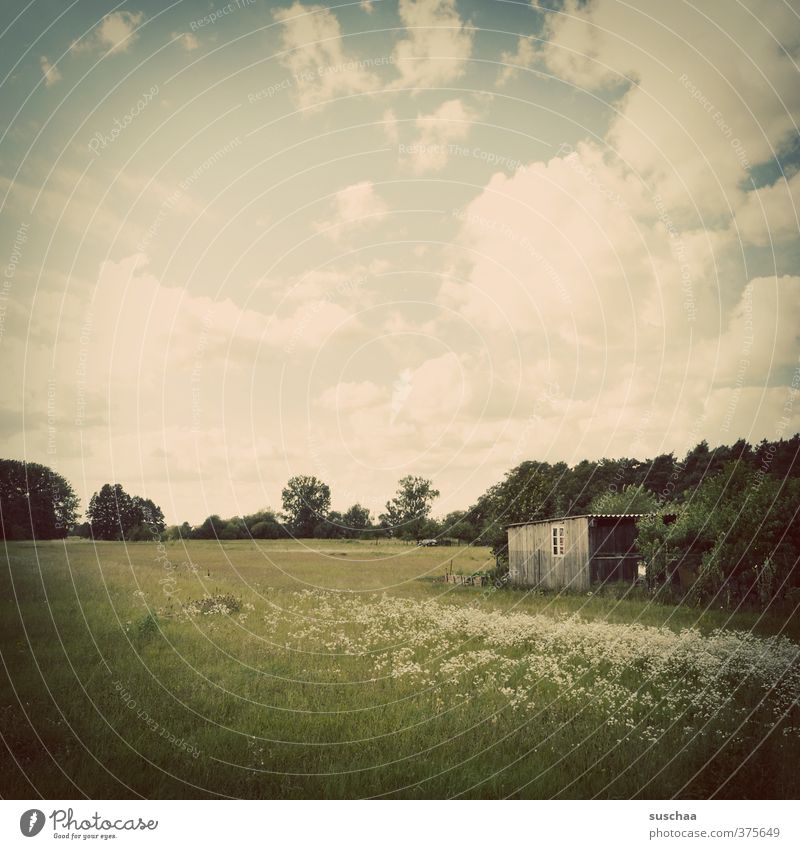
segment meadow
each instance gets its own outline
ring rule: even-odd
[[[364,798],[797,798],[800,749],[800,631],[795,611],[734,613],[652,603],[641,589],[617,595],[549,595],[495,587],[457,587],[439,580],[448,568],[468,574],[494,565],[487,548],[418,548],[393,542],[283,541],[94,543],[71,539],[44,543],[7,543],[0,590],[0,643],[4,668],[0,680],[0,795],[6,798]]]

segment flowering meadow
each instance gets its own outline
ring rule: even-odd
[[[643,600],[538,595],[507,589],[456,587],[436,581],[455,556],[470,571],[488,556],[479,548],[453,554],[388,545],[383,549],[275,545],[190,543],[156,552],[154,545],[86,544],[12,545],[9,572],[3,576],[3,653],[6,669],[0,708],[6,796],[76,796],[232,797],[615,798],[797,797],[796,765],[800,749],[800,646],[784,634],[788,620],[666,607]]]

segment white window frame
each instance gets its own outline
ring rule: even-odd
[[[563,523],[558,525],[553,525],[551,532],[551,550],[554,557],[562,557],[565,553],[565,526]]]

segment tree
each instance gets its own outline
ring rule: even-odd
[[[318,539],[339,539],[346,537],[346,531],[343,525],[343,521],[342,514],[337,511],[332,510],[327,513],[326,517],[317,523],[312,532],[311,537]]]
[[[342,523],[346,536],[355,538],[361,536],[372,527],[370,510],[357,503],[348,508],[342,516]]]
[[[442,535],[442,527],[438,521],[431,517],[427,517],[417,522],[411,538],[416,539],[439,539]]]
[[[245,538],[249,536],[248,530],[243,521],[240,517],[234,517],[225,523],[219,534],[219,539],[224,540],[235,540]]]
[[[205,519],[204,522],[193,530],[192,535],[193,539],[218,539],[226,523],[221,519],[219,515],[213,514]]]
[[[475,522],[469,512],[458,510],[450,513],[441,521],[441,532],[444,537],[452,537],[457,539],[461,542],[468,544],[474,543],[479,538],[479,531]]]
[[[73,528],[73,532],[76,536],[87,539],[91,539],[92,534],[91,529],[91,524],[87,521],[82,523],[78,524]]]
[[[95,539],[108,540],[146,541],[158,536],[165,530],[166,525],[162,509],[151,500],[137,496],[131,497],[120,484],[106,484],[92,496],[87,512],[87,516],[91,524],[92,535]]]
[[[106,540],[120,540],[137,524],[138,513],[134,510],[133,501],[120,484],[105,484],[92,496],[86,513],[92,527],[92,534],[95,539]]]
[[[131,500],[131,505],[135,520],[137,525],[145,526],[146,530],[150,532],[151,536],[154,534],[163,532],[166,526],[165,520],[161,508],[149,499],[142,498],[138,496],[133,496]]]
[[[48,467],[38,464],[5,459],[0,461],[0,528],[4,539],[52,539],[65,537],[76,522],[79,502],[70,484],[61,476]]]
[[[690,495],[700,485],[705,477],[713,474],[713,463],[714,455],[711,451],[706,440],[702,440],[695,447],[688,451],[680,467],[681,474],[679,480],[682,493]]]
[[[284,537],[286,533],[284,526],[280,523],[274,511],[270,509],[264,509],[253,514],[245,516],[243,521],[251,537],[257,539],[278,539]]]
[[[558,486],[568,472],[566,463],[551,464],[525,461],[507,473],[503,481],[493,486],[479,498],[477,504],[468,512],[480,531],[480,540],[491,548],[494,555],[502,560],[507,557],[507,525],[514,522],[542,519],[562,513],[562,506],[559,502]]]
[[[627,483],[621,490],[611,489],[595,498],[590,505],[589,512],[594,513],[624,514],[651,513],[656,512],[659,508],[659,499],[645,488],[643,484],[636,485]]]
[[[324,483],[313,476],[300,475],[292,477],[282,492],[282,499],[283,507],[291,533],[296,537],[311,537],[320,521],[325,519],[329,511],[331,498],[329,487]]]
[[[378,518],[393,530],[391,531],[396,535],[411,539],[419,539],[426,520],[430,513],[432,502],[440,495],[439,491],[433,488],[432,482],[421,477],[409,475],[400,480],[395,497],[387,502],[385,512]]]
[[[672,476],[677,477],[675,454],[671,453],[658,455],[654,459],[645,461],[644,485],[661,500],[672,500],[675,496],[675,483]]]
[[[565,469],[556,484],[556,489],[558,505],[555,512],[564,515],[585,513],[595,493],[602,483],[598,484],[599,479],[611,471],[608,467],[609,460],[602,463],[587,460],[583,460],[571,469]]]
[[[187,540],[192,538],[192,527],[188,522],[184,521],[180,526],[174,525],[167,527],[163,534],[164,538],[170,541]]]

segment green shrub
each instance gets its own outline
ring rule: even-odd
[[[139,619],[136,623],[136,633],[139,639],[146,642],[160,632],[159,622],[157,617],[154,613],[150,612]]]
[[[712,599],[729,606],[745,601],[765,606],[800,584],[800,520],[795,509],[800,497],[800,480],[795,478],[779,479],[759,471],[739,460],[726,464],[721,473],[703,481],[687,503],[680,506],[675,524],[664,525],[660,516],[646,516],[638,522],[638,547],[647,565],[648,584],[655,593],[670,585],[680,585],[690,601],[707,602]]]

